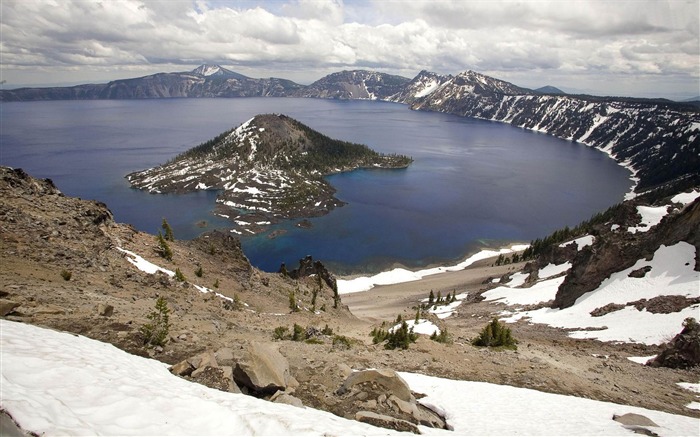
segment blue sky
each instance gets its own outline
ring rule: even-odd
[[[3,0],[0,4],[0,72],[6,88],[23,85],[77,84],[140,76],[165,71],[185,71],[204,63],[216,63],[251,77],[282,77],[306,84],[337,70],[368,69],[411,77],[423,69],[450,75],[470,69],[527,87],[553,85],[572,92],[682,99],[700,95],[700,0],[610,1],[559,0],[515,1],[459,0],[276,0]]]

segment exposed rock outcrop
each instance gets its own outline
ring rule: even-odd
[[[670,341],[658,356],[646,364],[652,367],[690,368],[700,365],[700,324],[694,319],[690,318],[685,320],[683,330]]]

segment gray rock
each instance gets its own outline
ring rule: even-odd
[[[112,316],[114,311],[114,307],[111,305],[102,303],[98,305],[97,312],[99,316],[107,317],[111,317]]]
[[[277,391],[270,399],[271,402],[291,405],[300,408],[304,408],[303,402],[299,399],[289,394],[282,391]]]
[[[658,427],[658,425],[650,419],[645,416],[639,414],[633,413],[628,413],[623,415],[614,415],[613,420],[628,426],[649,426]]]
[[[417,426],[407,421],[367,411],[358,411],[355,416],[355,420],[375,426],[405,432],[411,432],[415,434],[421,434]]]
[[[254,393],[263,395],[268,394],[272,394],[279,390],[286,390],[290,381],[289,364],[285,357],[281,355],[277,349],[270,344],[252,342],[243,348],[241,355],[236,360],[236,364],[233,370],[234,379],[236,383],[249,389]]]
[[[4,317],[13,312],[15,308],[19,307],[21,305],[18,303],[10,300],[4,299],[0,299],[0,316]]]
[[[341,395],[349,391],[357,384],[370,383],[375,383],[384,387],[388,393],[404,401],[411,402],[415,400],[408,385],[395,371],[388,369],[372,369],[352,373],[347,379],[342,386],[337,392]]]

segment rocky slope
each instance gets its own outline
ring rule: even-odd
[[[236,238],[224,233],[208,233],[193,241],[169,241],[173,253],[172,262],[158,255],[156,238],[114,221],[106,205],[64,196],[50,181],[33,179],[20,170],[0,169],[0,317],[79,334],[110,343],[129,352],[176,365],[185,378],[229,391],[232,377],[241,390],[281,402],[296,403],[354,417],[377,419],[360,412],[369,411],[402,421],[381,418],[386,426],[406,426],[405,421],[418,423],[426,417],[410,403],[419,395],[408,396],[408,405],[381,371],[379,380],[347,381],[353,370],[389,368],[457,379],[493,382],[634,405],[682,414],[693,414],[683,407],[693,400],[693,394],[674,385],[698,377],[694,370],[652,369],[627,361],[626,356],[648,355],[658,350],[640,345],[613,344],[569,339],[564,332],[539,325],[517,324],[512,330],[520,343],[518,351],[497,351],[475,348],[468,342],[500,308],[477,300],[482,280],[512,272],[513,266],[490,266],[494,260],[485,261],[483,277],[458,288],[471,293],[455,317],[443,320],[428,316],[441,327],[447,327],[455,342],[451,345],[437,343],[422,335],[409,350],[388,351],[380,344],[373,344],[368,332],[400,314],[409,319],[415,315],[415,305],[427,296],[428,288],[413,294],[404,292],[395,310],[382,320],[364,321],[352,316],[344,305],[334,308],[333,279],[327,270],[308,258],[288,275],[264,273],[250,266]],[[251,354],[267,350],[283,371],[284,393],[258,392],[248,368]],[[163,347],[145,347],[141,331],[159,296],[165,299],[171,312],[168,342]],[[301,328],[303,341],[291,341],[295,323]],[[279,327],[287,330],[283,340],[274,340]],[[172,273],[180,269],[186,280],[178,281]],[[298,311],[290,311],[290,296],[294,297]],[[445,296],[454,288],[435,288]]]
[[[269,114],[256,116],[236,128],[185,152],[164,165],[126,175],[132,186],[154,193],[179,193],[211,189],[222,190],[217,199],[221,215],[232,218],[241,228],[252,231],[273,221],[288,218],[311,217],[325,214],[344,203],[334,197],[335,190],[322,176],[362,168],[404,168],[412,162],[409,157],[381,155],[362,145],[333,140],[286,116]],[[240,217],[240,209],[251,213]]]

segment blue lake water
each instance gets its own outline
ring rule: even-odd
[[[572,226],[621,200],[630,187],[629,172],[602,153],[585,146],[503,124],[436,113],[410,111],[406,106],[384,102],[264,98],[182,99],[123,101],[75,101],[0,103],[0,165],[25,168],[34,177],[51,178],[65,194],[105,202],[120,222],[130,223],[143,232],[157,233],[163,217],[167,218],[178,238],[192,238],[204,230],[226,226],[228,222],[212,214],[216,192],[202,192],[185,195],[154,195],[129,188],[125,174],[154,166],[261,113],[284,113],[331,137],[366,144],[380,152],[408,154],[416,161],[406,170],[362,170],[328,177],[337,190],[337,197],[349,204],[325,216],[312,219],[312,229],[300,229],[292,221],[275,227],[288,232],[272,240],[267,233],[242,239],[244,250],[254,265],[266,270],[277,270],[282,261],[293,267],[298,259],[310,253],[339,274],[379,272],[397,264],[411,268],[457,262],[484,247],[499,247],[509,241],[529,241],[566,225]],[[201,229],[195,223],[206,219],[209,227]]]

